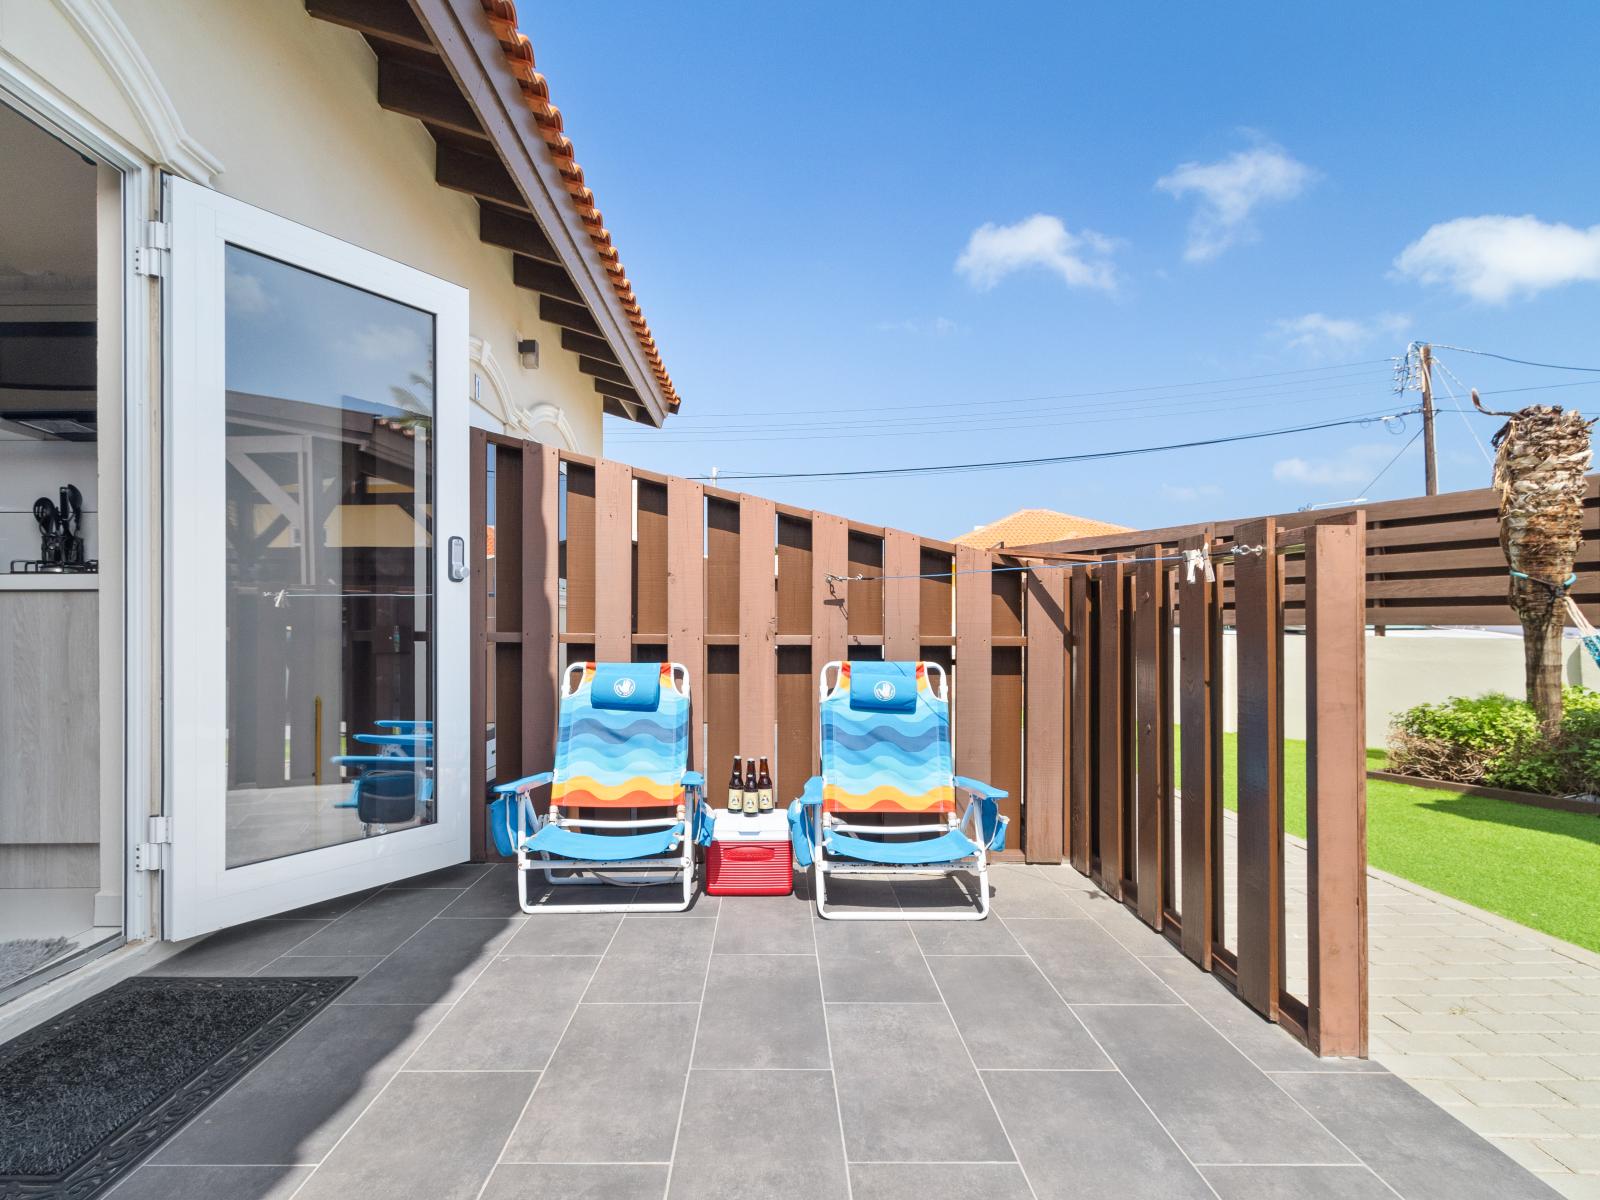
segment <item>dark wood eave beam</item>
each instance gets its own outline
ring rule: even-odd
[[[597,338],[601,337],[601,330],[587,308],[582,305],[555,298],[547,294],[541,294],[539,308],[540,319],[549,323]]]
[[[486,243],[514,251],[518,254],[551,264],[565,271],[558,254],[540,225],[524,212],[514,212],[494,204],[480,204],[480,239]]]
[[[404,4],[397,4],[389,0],[305,0],[306,11],[310,16],[357,31],[371,39],[400,45],[432,54],[437,54],[437,47],[413,11]]]
[[[454,81],[443,69],[429,71],[410,63],[379,55],[378,98],[380,106],[389,111],[423,121],[427,125],[483,141],[486,154],[494,152],[470,107],[462,97]]]
[[[515,254],[513,258],[513,279],[517,286],[575,303],[582,303],[582,295],[568,273],[561,266]]]
[[[602,339],[567,329],[561,329],[561,347],[571,352],[619,365],[617,358],[608,343]]]
[[[593,378],[594,390],[599,394],[625,400],[636,406],[642,406],[642,402],[636,391],[625,384],[620,384],[600,378]]]
[[[626,385],[628,381],[626,373],[618,366],[584,355],[580,355],[578,364],[580,372],[616,383]]]
[[[471,195],[481,200],[495,201],[501,204],[521,205],[522,197],[516,184],[499,159],[488,154],[476,154],[448,143],[437,143],[436,148],[436,182],[441,186]]]

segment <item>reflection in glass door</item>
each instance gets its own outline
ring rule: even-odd
[[[432,662],[434,326],[433,315],[230,244],[226,254],[227,794],[226,865],[232,868],[425,824],[434,820]]]

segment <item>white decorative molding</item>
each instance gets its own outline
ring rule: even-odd
[[[511,386],[487,342],[472,336],[469,340],[469,357],[477,373],[485,382],[492,395],[473,397],[474,402],[501,422],[508,433],[547,443],[553,442],[568,450],[577,449],[576,435],[564,411],[553,403],[541,402],[526,408],[519,406],[514,400]],[[554,436],[539,437],[536,429],[545,426]]]
[[[191,180],[209,187],[224,168],[220,160],[189,134],[154,68],[108,0],[55,0],[56,4],[100,60],[134,112],[152,142],[160,164]]]
[[[564,411],[556,405],[546,402],[535,405],[524,414],[530,432],[540,425],[553,429],[562,449],[573,450],[577,448],[576,436]],[[537,440],[548,443],[548,439],[536,438]]]
[[[509,426],[514,423],[510,386],[488,343],[479,337],[469,337],[469,359],[477,375],[485,381],[491,393],[487,396],[475,394],[470,398],[478,407],[489,413],[503,424]]]

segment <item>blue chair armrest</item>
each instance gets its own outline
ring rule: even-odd
[[[1009,793],[984,782],[965,777],[955,776],[954,783],[957,788],[986,799],[996,800],[1008,797]]]
[[[431,764],[433,760],[431,756],[379,755],[346,755],[331,756],[330,762],[337,765],[356,765],[367,766],[374,765],[399,766],[421,764]]]
[[[812,776],[805,785],[801,797],[793,803],[810,807],[820,806],[823,798],[823,779],[819,776]]]
[[[686,771],[681,779],[683,787],[703,793],[705,789],[705,783],[703,773],[696,771]]]
[[[497,786],[493,789],[496,794],[507,795],[516,794],[531,790],[536,787],[548,785],[553,779],[553,772],[543,772],[529,776]]]

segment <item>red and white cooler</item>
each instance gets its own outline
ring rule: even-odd
[[[769,813],[747,815],[720,810],[716,811],[713,838],[707,851],[705,891],[712,895],[789,895],[793,889],[792,852],[786,811],[779,809]]]

